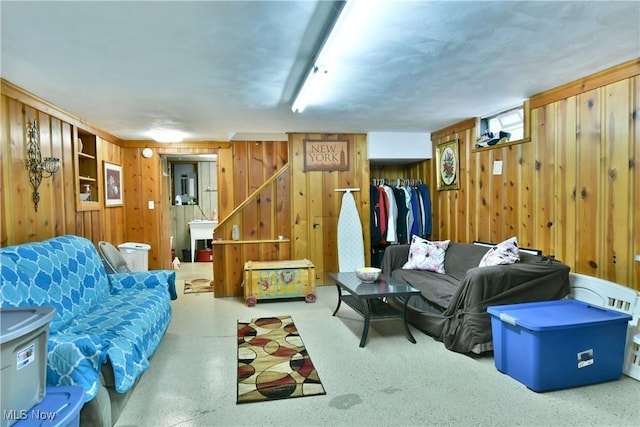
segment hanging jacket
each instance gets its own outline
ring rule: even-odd
[[[392,188],[398,212],[397,217],[396,225],[397,237],[397,243],[402,244],[408,243],[407,234],[407,215],[408,211],[405,198],[405,193],[403,189],[396,187]]]
[[[387,214],[388,212],[386,239],[387,243],[397,243],[397,225],[398,211],[396,203],[394,194],[392,188],[384,184],[382,187],[386,194],[387,198],[387,208],[388,206]]]
[[[371,245],[372,249],[378,246],[382,236],[380,225],[380,195],[377,187],[373,185],[370,185],[370,201],[371,205],[370,212]]]
[[[424,220],[423,225],[423,235],[425,239],[432,234],[432,211],[430,195],[429,189],[426,184],[420,184],[418,187],[418,191],[422,197],[423,211],[424,212],[423,216]]]

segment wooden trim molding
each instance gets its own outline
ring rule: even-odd
[[[287,239],[273,239],[251,240],[223,240],[225,239],[212,240],[212,245],[234,245],[253,244],[274,243],[278,244],[283,243],[290,243],[290,239],[286,238]]]
[[[473,148],[469,151],[472,153],[486,151],[490,151],[495,149],[499,149],[510,146],[517,145],[529,142],[531,141],[531,138],[524,138],[522,139],[505,143],[498,144],[486,147],[474,148]]]
[[[530,108],[533,109],[595,89],[633,76],[640,75],[640,58],[635,59],[566,84],[548,91],[543,92],[530,98]]]
[[[152,148],[161,149],[163,154],[174,154],[173,150],[177,152],[175,154],[183,154],[188,155],[188,153],[176,151],[179,149],[226,149],[230,148],[232,143],[228,141],[186,141],[178,143],[160,143],[153,140],[123,140],[121,145],[125,148]]]
[[[13,84],[0,77],[1,89],[2,95],[15,100],[52,116],[56,117],[65,122],[79,127],[97,135],[102,138],[122,147],[122,141],[118,138],[102,129],[96,127],[90,124],[79,117],[72,114],[37,96]]]
[[[431,134],[431,140],[434,141],[440,138],[445,137],[449,137],[466,130],[475,127],[479,127],[478,125],[480,118],[475,117],[457,123],[432,133]]]

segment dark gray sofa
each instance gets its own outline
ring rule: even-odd
[[[403,270],[402,266],[407,262],[410,245],[389,246],[385,251],[381,267],[386,276],[409,283],[422,292],[421,298],[414,297],[409,300],[407,311],[408,321],[417,328],[445,344],[446,348],[455,352],[481,354],[493,350],[490,317],[486,310],[487,306],[559,299],[563,298],[570,293],[569,276],[570,267],[549,257],[520,252],[520,262],[508,265],[478,267],[480,261],[489,248],[468,243],[450,243],[445,255],[445,274],[416,270]],[[403,307],[400,301],[391,299],[389,303],[397,308]]]

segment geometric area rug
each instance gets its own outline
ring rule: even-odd
[[[290,315],[277,317],[266,317],[254,319],[247,323],[238,321],[238,377],[237,404],[326,394],[318,375]]]
[[[195,293],[210,292],[214,292],[214,282],[209,279],[194,279],[190,280],[186,280],[184,286],[184,294]]]

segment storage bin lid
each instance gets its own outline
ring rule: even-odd
[[[611,322],[628,322],[632,317],[627,314],[594,306],[583,302],[571,299],[558,300],[487,307],[487,312],[504,322],[515,326],[519,326],[534,331],[546,331],[558,329],[589,327],[599,324]]]
[[[28,307],[4,307],[0,308],[0,344],[6,343],[29,333],[49,323],[55,317],[56,311],[54,307],[44,306],[30,306]]]
[[[150,245],[143,243],[128,242],[118,245],[119,250],[120,249],[133,250],[143,250],[148,251],[152,248],[151,247]]]
[[[79,386],[47,386],[44,399],[25,414],[25,418],[13,425],[16,427],[29,426],[33,427],[58,426],[75,426],[79,425],[79,420],[80,412],[84,403],[85,392],[83,388]],[[52,418],[43,421],[36,416],[39,414],[46,414]]]

